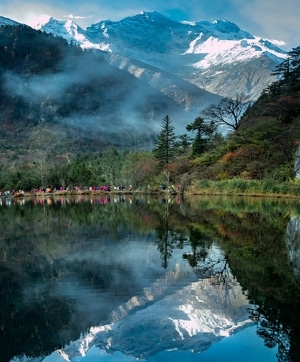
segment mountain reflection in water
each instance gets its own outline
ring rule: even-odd
[[[219,358],[229,348],[226,353],[236,360],[264,356],[264,361],[296,361],[299,354],[299,274],[299,230],[290,224],[300,213],[297,203],[275,200],[192,197],[184,200],[178,197],[156,198],[147,196],[111,195],[95,195],[67,198],[1,199],[0,271],[1,285],[0,312],[1,361],[84,361],[85,355],[120,357],[127,361],[141,358],[150,361],[174,358],[175,350],[183,361],[195,360],[197,354]],[[244,356],[240,356],[241,339],[244,344]],[[243,332],[254,328],[256,333],[252,335]]]

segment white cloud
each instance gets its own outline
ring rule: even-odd
[[[74,20],[82,19],[86,19],[86,18],[85,16],[81,16],[70,14],[66,15],[63,15],[65,16],[63,17]]]
[[[236,5],[242,22],[245,22],[246,29],[255,35],[265,38],[274,39],[274,38],[281,42],[280,44],[286,43],[288,48],[294,47],[299,45],[298,41],[300,30],[300,23],[299,19],[300,9],[300,4],[299,0],[285,0],[284,2],[281,0],[249,0],[243,3],[239,0],[232,0]]]

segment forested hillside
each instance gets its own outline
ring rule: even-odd
[[[154,131],[165,111],[171,107],[177,107],[169,99],[127,73],[108,65],[101,56],[101,52],[93,53],[68,44],[65,40],[25,26],[1,26],[0,31],[0,149],[1,158],[0,162],[12,165],[44,159],[51,152],[62,154],[68,153],[73,157],[85,153],[101,154],[108,144],[124,149],[133,148],[146,148],[153,144]]]
[[[257,100],[247,108],[244,114],[239,118],[232,117],[236,111],[234,107],[239,106],[238,102],[230,104],[223,114],[228,116],[232,126],[231,131],[223,142],[212,150],[202,154],[193,161],[194,178],[220,180],[236,178],[263,180],[269,179],[283,181],[294,179],[295,175],[294,168],[295,154],[300,142],[300,46],[290,51],[288,57],[283,63],[279,65],[274,73],[278,75],[279,79],[268,86]],[[212,119],[219,121],[218,117],[222,117],[221,111],[225,109],[213,107],[202,115],[207,116],[206,120]]]
[[[274,72],[279,79],[268,86],[257,100],[251,105],[246,95],[237,95],[232,99],[225,98],[203,110],[195,120],[187,120],[186,133],[179,136],[168,114],[169,107],[174,107],[170,100],[129,75],[108,65],[100,56],[71,45],[64,40],[24,26],[7,26],[0,29],[0,190],[13,189],[31,190],[32,188],[47,187],[55,188],[79,185],[122,185],[137,188],[149,186],[154,190],[160,185],[174,184],[192,190],[204,188],[208,179],[213,182],[238,180],[261,181],[280,183],[287,183],[295,178],[294,166],[295,154],[300,142],[300,47],[293,49]],[[222,133],[220,126],[226,125],[228,133]]]

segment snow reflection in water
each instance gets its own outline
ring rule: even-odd
[[[223,256],[219,249],[214,244],[210,250],[210,258],[212,266],[210,272],[213,277],[197,280],[191,276],[190,271],[185,264],[176,263],[172,271],[167,271],[164,277],[158,279],[151,287],[145,288],[143,296],[134,296],[126,303],[120,306],[112,312],[110,323],[90,328],[89,332],[77,341],[72,342],[62,350],[57,350],[41,361],[45,362],[61,362],[70,361],[74,362],[103,361],[133,361],[139,359],[153,361],[161,353],[171,353],[172,357],[176,359],[175,351],[184,360],[192,360],[197,352],[202,352],[206,350],[213,344],[253,324],[248,313],[249,301],[239,285],[227,269],[226,280],[222,283],[216,282],[216,276],[226,268]],[[163,360],[168,356],[164,355]]]

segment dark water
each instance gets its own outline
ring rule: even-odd
[[[16,356],[28,356],[27,360],[46,355],[89,333],[91,327],[98,328],[93,337],[93,344],[108,351],[118,351],[135,358],[166,361],[178,358],[183,361],[239,361],[300,361],[300,202],[257,199],[210,198],[198,197],[183,200],[177,197],[168,199],[160,198],[98,195],[91,197],[57,198],[53,197],[21,200],[0,199],[0,362],[10,361]],[[117,323],[118,329],[104,333],[100,326],[111,326]]]

